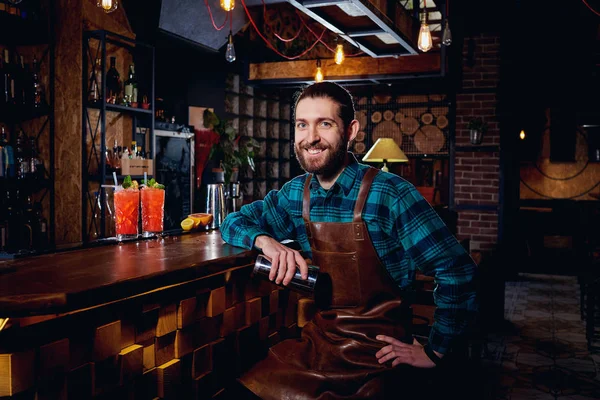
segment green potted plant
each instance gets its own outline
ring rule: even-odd
[[[482,139],[486,132],[488,128],[488,124],[482,118],[478,117],[468,122],[467,127],[469,131],[470,142],[475,145],[481,144]]]
[[[213,111],[206,109],[203,115],[203,121],[204,127],[213,129],[219,136],[218,142],[214,144],[209,155],[209,159],[216,160],[224,171],[224,182],[228,185],[233,182],[237,182],[240,167],[249,166],[254,172],[255,166],[254,162],[255,152],[260,146],[256,140],[247,137],[243,137],[237,133],[229,120],[220,119]]]

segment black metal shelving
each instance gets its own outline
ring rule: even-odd
[[[82,150],[83,161],[82,166],[82,241],[86,243],[107,239],[107,207],[105,203],[107,196],[105,185],[113,183],[113,174],[106,166],[107,134],[107,113],[118,113],[129,116],[132,120],[132,140],[149,135],[147,142],[149,147],[144,149],[151,154],[154,139],[155,57],[155,50],[153,46],[106,30],[84,31],[83,38],[82,99],[83,105]],[[140,74],[141,69],[136,69],[139,84],[143,84],[151,105],[147,109],[116,104],[109,104],[103,100],[107,98],[106,80],[107,64],[107,47],[124,49],[131,54],[134,64],[144,66],[144,73]],[[101,100],[94,103],[88,101],[87,97],[91,68],[98,57],[101,61],[99,73],[102,78],[100,86]],[[98,121],[93,125],[90,111],[98,111]],[[132,179],[141,180],[144,176],[132,176]],[[119,183],[125,176],[117,175]],[[93,170],[93,165],[97,165],[97,171]]]
[[[3,247],[0,251],[0,259],[17,258],[40,254],[53,250],[55,245],[55,200],[54,121],[55,45],[53,8],[50,3],[42,0],[25,2],[14,5],[4,0],[0,0],[7,9],[0,13],[0,46],[9,49],[11,54],[26,54],[34,47],[40,47],[38,55],[38,65],[47,68],[48,83],[45,85],[46,93],[45,103],[38,107],[17,105],[0,107],[0,123],[6,126],[10,134],[10,142],[13,147],[16,141],[17,132],[21,129],[27,130],[35,139],[36,147],[48,151],[47,159],[43,159],[44,163],[43,176],[29,177],[22,179],[6,177],[0,180],[0,190],[17,190],[22,194],[32,195],[34,202],[42,206],[47,202],[43,209],[48,222],[47,231],[48,240],[44,248],[26,248],[23,243],[19,243],[19,248],[6,251]],[[15,6],[19,14],[11,14],[9,8]],[[35,123],[35,130],[28,124],[39,119],[40,124]]]

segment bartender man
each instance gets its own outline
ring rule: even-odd
[[[313,319],[303,328],[301,338],[285,340],[272,347],[267,357],[259,362],[240,378],[241,383],[262,399],[355,399],[394,398],[406,392],[422,370],[437,367],[459,337],[466,333],[476,308],[474,284],[475,264],[433,209],[412,184],[396,175],[361,164],[347,148],[360,130],[351,94],[340,85],[330,82],[320,82],[307,87],[296,97],[294,153],[306,173],[289,181],[279,190],[270,191],[263,200],[254,202],[227,216],[221,227],[223,240],[235,246],[259,249],[273,261],[269,279],[284,286],[290,282],[298,266],[305,280],[308,272],[307,263],[301,253],[279,243],[287,238],[299,241],[303,252],[320,268],[320,275],[331,279],[331,297],[327,306],[320,308]],[[436,287],[434,293],[436,311],[428,342],[423,346],[410,336],[411,315],[403,294],[414,280],[417,270],[434,277]]]

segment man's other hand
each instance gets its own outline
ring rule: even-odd
[[[383,335],[377,335],[376,339],[389,344],[379,350],[376,354],[379,363],[382,364],[389,361],[392,361],[392,368],[400,364],[406,364],[411,365],[417,368],[432,368],[437,365],[427,356],[423,347],[420,343],[413,339],[413,344],[404,343],[392,337]],[[439,354],[440,358],[443,355]]]
[[[272,266],[269,275],[269,279],[277,284],[283,283],[284,286],[288,285],[295,274],[297,266],[299,268],[303,279],[307,279],[308,275],[308,266],[300,252],[289,248],[271,237],[262,235],[257,237],[255,241],[255,247],[260,248],[265,256],[271,259]]]

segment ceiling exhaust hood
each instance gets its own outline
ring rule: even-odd
[[[358,0],[343,0],[339,1],[327,0],[288,0],[289,3],[324,26],[361,50],[366,54],[374,58],[393,57],[418,54],[417,43],[419,24],[415,18],[397,2]]]

